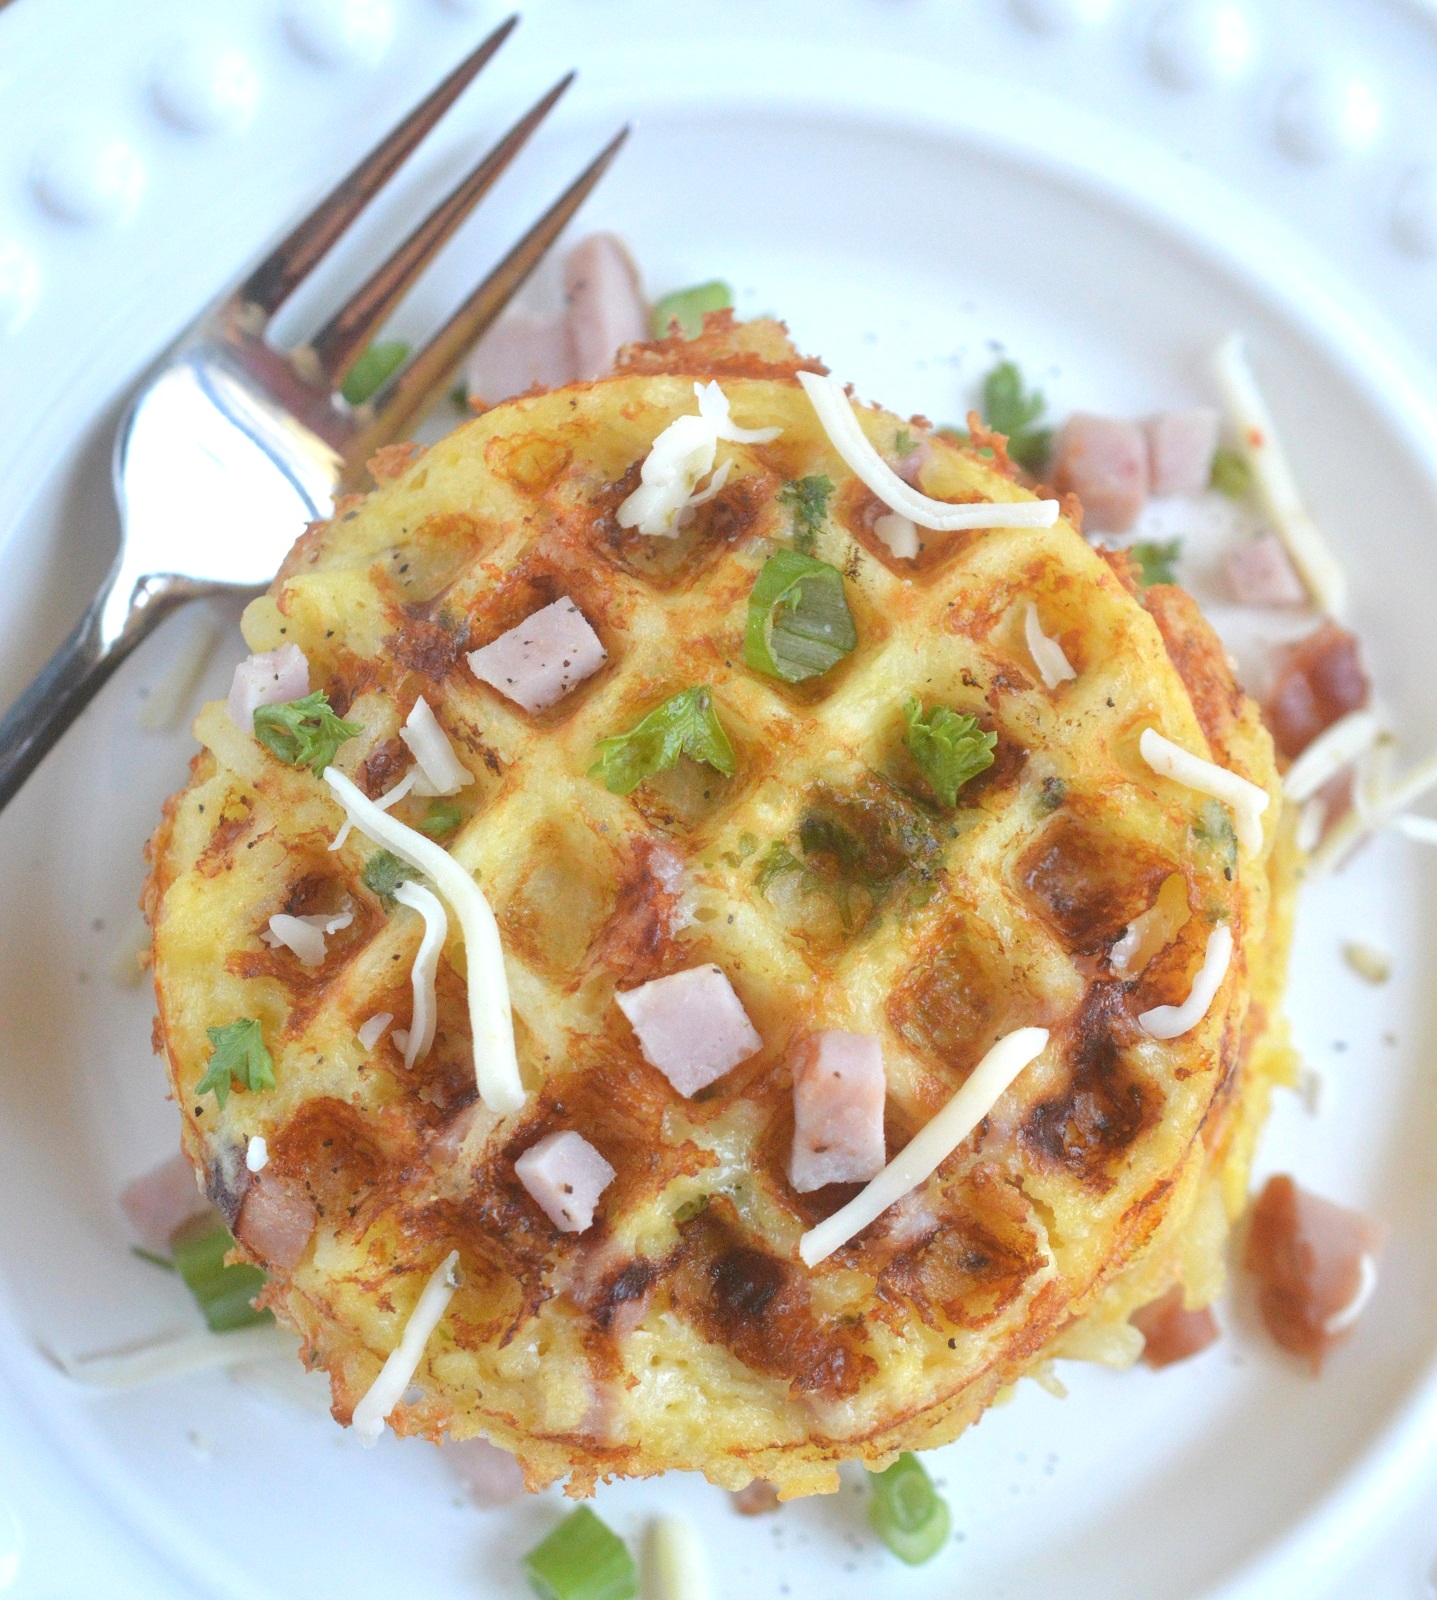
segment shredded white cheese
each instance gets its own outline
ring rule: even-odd
[[[353,1410],[352,1427],[366,1446],[374,1445],[383,1431],[384,1423],[411,1383],[422,1359],[429,1339],[446,1312],[458,1282],[455,1272],[459,1257],[458,1249],[451,1251],[430,1276],[412,1311],[396,1348],[391,1352],[373,1383]]]
[[[1067,659],[1058,641],[1042,632],[1036,605],[1030,602],[1026,609],[1024,628],[1028,649],[1045,687],[1050,691],[1055,689],[1063,682],[1075,679],[1077,674]]]
[[[646,1578],[645,1593],[649,1600],[709,1600],[712,1592],[709,1571],[702,1544],[696,1529],[687,1519],[674,1515],[661,1515],[650,1526],[647,1544]]]
[[[1362,838],[1394,823],[1408,836],[1428,842],[1437,842],[1437,828],[1429,832],[1422,825],[1427,819],[1403,816],[1410,806],[1437,786],[1437,754],[1420,761],[1399,783],[1374,786],[1374,792],[1361,791],[1359,804],[1328,831],[1308,863],[1309,876],[1320,876],[1342,862]],[[1380,742],[1373,750],[1374,759],[1383,751]]]
[[[1358,710],[1347,714],[1334,723],[1313,741],[1294,762],[1283,779],[1284,795],[1293,802],[1300,804],[1314,796],[1345,767],[1363,755],[1375,742],[1381,730],[1379,719],[1371,711]]]
[[[1231,811],[1238,840],[1245,851],[1255,853],[1261,849],[1263,837],[1261,817],[1270,803],[1267,792],[1252,782],[1182,748],[1149,727],[1140,736],[1140,752],[1154,772],[1191,789],[1218,799]]]
[[[1306,854],[1313,852],[1320,842],[1326,822],[1328,802],[1319,795],[1309,800],[1300,808],[1295,836],[1297,847]]]
[[[1394,818],[1394,826],[1406,836],[1420,842],[1432,844],[1437,844],[1437,820],[1417,814],[1404,814]]]
[[[1385,984],[1391,976],[1391,961],[1385,951],[1365,941],[1348,941],[1343,946],[1342,954],[1348,967],[1367,982],[1375,986]]]
[[[729,401],[717,382],[693,384],[699,412],[678,417],[657,435],[640,469],[640,485],[621,503],[615,516],[619,525],[653,537],[676,537],[683,514],[694,503],[698,482],[713,470],[718,442],[722,440],[738,443],[766,443],[779,436],[781,428],[744,429],[731,422]]]
[[[460,762],[449,739],[425,699],[420,695],[400,731],[400,737],[414,758],[419,770],[414,779],[414,791],[422,795],[445,796],[454,794],[474,781],[472,774]]]
[[[1328,615],[1340,616],[1346,607],[1347,577],[1303,502],[1269,408],[1258,387],[1239,334],[1233,333],[1219,346],[1213,357],[1214,374],[1228,412],[1228,420],[1243,455],[1251,467],[1258,498],[1314,603]]]
[[[1345,1333],[1354,1326],[1370,1302],[1378,1285],[1378,1273],[1376,1261],[1370,1253],[1364,1252],[1361,1257],[1359,1282],[1352,1298],[1348,1303],[1326,1319],[1323,1324],[1323,1333],[1330,1338]]]
[[[1169,894],[1168,881],[1164,884],[1152,906],[1133,920],[1112,947],[1109,956],[1110,967],[1121,977],[1133,977],[1140,973],[1156,953],[1179,932],[1191,913],[1185,887],[1180,877],[1173,876],[1181,887],[1181,905],[1176,904],[1177,896]]]
[[[402,882],[393,892],[396,900],[419,913],[424,921],[424,933],[412,967],[413,1010],[412,1021],[404,1048],[404,1065],[408,1069],[427,1056],[434,1039],[437,1017],[436,979],[438,963],[448,932],[448,920],[443,905],[433,892],[418,883]]]
[[[369,1017],[358,1029],[356,1035],[358,1041],[365,1050],[372,1050],[394,1019],[392,1013],[382,1012]]]
[[[801,371],[797,375],[833,447],[848,466],[890,510],[908,518],[919,527],[935,531],[1005,527],[1045,527],[1054,525],[1059,515],[1058,501],[1028,499],[1011,502],[954,504],[930,498],[904,481],[883,459],[867,437],[842,386],[834,377]]]
[[[1143,1031],[1155,1039],[1170,1040],[1186,1034],[1203,1019],[1220,989],[1233,955],[1234,941],[1230,926],[1224,922],[1212,930],[1207,941],[1203,964],[1195,978],[1187,999],[1179,1006],[1165,1005],[1140,1013],[1136,1020]]]
[[[247,1142],[245,1163],[248,1172],[257,1173],[266,1167],[269,1159],[266,1139],[260,1135],[252,1135]]]
[[[381,810],[388,810],[411,791],[415,786],[418,776],[417,771],[411,771],[395,785],[370,803]],[[354,825],[353,821],[348,819],[341,827],[329,847],[330,852],[337,851],[343,847]]]
[[[438,844],[386,814],[347,777],[330,766],[323,775],[354,825],[376,842],[431,879],[459,921],[465,947],[468,998],[477,1084],[480,1096],[490,1110],[502,1114],[520,1109],[526,1099],[517,1063],[509,991],[500,936],[491,907],[471,875]]]
[[[897,512],[889,512],[875,519],[872,530],[896,559],[914,559],[920,554],[921,546],[916,523],[909,517]]]
[[[949,1102],[857,1196],[800,1238],[799,1255],[808,1267],[815,1266],[878,1218],[883,1212],[924,1181],[971,1134],[1018,1075],[1045,1049],[1049,1035],[1047,1029],[1025,1026],[1005,1036],[991,1048]]]
[[[71,1357],[47,1351],[69,1379],[88,1387],[126,1390],[168,1381],[196,1372],[282,1355],[294,1360],[299,1349],[297,1336],[277,1326],[263,1324],[216,1334],[204,1329],[118,1351],[105,1352],[85,1357]]]

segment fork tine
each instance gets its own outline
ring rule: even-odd
[[[248,277],[235,296],[242,305],[257,307],[265,319],[276,311],[333,245],[502,45],[519,21],[517,14],[504,21],[421,102],[380,144],[375,147]]]
[[[374,333],[428,263],[497,180],[575,79],[571,71],[534,105],[316,334],[308,349],[318,368],[305,361],[304,371],[337,388]]]
[[[441,329],[375,398],[373,422],[363,428],[346,452],[346,471],[353,477],[377,448],[396,439],[437,392],[446,386],[469,347],[491,325],[610,166],[631,130],[625,125],[461,305]]]

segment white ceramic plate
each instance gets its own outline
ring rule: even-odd
[[[639,119],[635,140],[583,219],[625,234],[656,291],[720,273],[738,287],[740,311],[776,310],[838,373],[897,409],[957,418],[1000,346],[1043,382],[1056,413],[1077,406],[1131,413],[1209,399],[1203,357],[1224,331],[1244,328],[1306,488],[1352,570],[1355,618],[1397,727],[1423,745],[1437,652],[1430,598],[1437,588],[1437,421],[1394,350],[1260,214],[1155,151],[980,72],[808,39],[756,57],[719,38],[669,40],[576,33],[554,9],[380,209],[390,220],[427,202],[479,137],[574,58],[586,67],[586,89],[402,314],[400,332],[423,329],[626,114]],[[488,1515],[461,1503],[429,1446],[390,1439],[368,1454],[326,1419],[220,1375],[99,1399],[69,1386],[36,1347],[83,1353],[189,1325],[184,1291],[129,1255],[115,1192],[173,1145],[175,1115],[149,1050],[150,997],[109,976],[134,919],[142,844],[193,747],[185,732],[145,733],[139,713],[200,623],[180,618],[130,662],[0,822],[0,1096],[0,1592],[62,1600],[102,1575],[107,1596],[524,1595],[517,1558],[563,1510],[554,1496]],[[1432,867],[1417,847],[1389,838],[1304,903],[1290,1006],[1298,1041],[1325,1084],[1318,1116],[1285,1098],[1264,1143],[1262,1164],[1384,1217],[1392,1231],[1380,1291],[1356,1336],[1315,1383],[1273,1353],[1240,1305],[1222,1314],[1229,1337],[1198,1360],[1161,1374],[1064,1367],[1065,1403],[1030,1388],[932,1461],[955,1509],[955,1541],[927,1568],[903,1570],[865,1531],[859,1471],[840,1495],[748,1521],[704,1483],[674,1479],[601,1491],[596,1509],[629,1536],[656,1510],[680,1510],[704,1531],[720,1594],[1072,1597],[1309,1596],[1330,1586],[1416,1479],[1437,1419],[1436,1088],[1431,1074]],[[381,94],[370,77],[313,91],[291,66],[265,78],[291,142],[309,132],[301,172],[255,160],[288,147],[263,129],[165,176],[173,204],[128,236],[141,267],[67,344],[28,348],[6,382],[48,399],[0,464],[0,504],[16,508],[0,551],[0,637],[14,684],[100,574],[108,515],[104,466],[111,391],[259,239],[336,171],[476,33],[426,11],[427,39],[410,45]],[[1394,981],[1368,989],[1339,960],[1339,942],[1355,936],[1394,952]],[[214,208],[210,175],[228,162],[235,171],[218,243],[191,239]],[[221,693],[239,645],[232,618],[215,612],[227,630],[201,692]],[[365,254],[364,238],[328,278],[330,294]]]

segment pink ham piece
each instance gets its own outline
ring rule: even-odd
[[[122,1210],[147,1249],[162,1254],[169,1250],[172,1235],[181,1225],[197,1216],[211,1211],[210,1203],[199,1188],[193,1167],[182,1153],[167,1159],[126,1186],[118,1198]]]
[[[620,347],[648,339],[648,317],[638,271],[623,242],[614,234],[598,233],[583,239],[566,258],[564,276],[575,374],[580,381],[591,381],[611,372]]]
[[[1233,599],[1241,605],[1272,607],[1299,607],[1308,603],[1306,591],[1278,536],[1269,533],[1226,551],[1223,560],[1223,568]]]
[[[465,1440],[446,1440],[442,1445],[442,1459],[474,1504],[482,1508],[495,1508],[513,1503],[526,1492],[522,1469],[513,1455],[483,1438],[476,1437]]]
[[[885,1165],[884,1115],[886,1083],[880,1040],[872,1035],[829,1030],[817,1033],[803,1042],[792,1064],[795,1126],[789,1168],[790,1183],[798,1193],[807,1193],[834,1183],[866,1183],[878,1175]]]
[[[580,609],[566,596],[535,612],[484,647],[470,653],[467,658],[474,675],[529,712],[534,714],[558,702],[577,684],[597,672],[607,658],[607,652]]]
[[[1301,1189],[1289,1176],[1271,1177],[1253,1208],[1244,1264],[1256,1280],[1260,1308],[1269,1332],[1280,1346],[1307,1360],[1316,1374],[1332,1345],[1347,1336],[1376,1284],[1376,1258],[1383,1230],[1368,1217]]]
[[[310,694],[310,673],[308,660],[298,646],[290,643],[271,651],[249,656],[236,666],[227,702],[228,714],[235,725],[247,734],[253,734],[254,711],[265,705],[285,704]]]
[[[1083,413],[1074,414],[1059,432],[1051,471],[1057,492],[1075,494],[1082,504],[1087,527],[1108,532],[1127,532],[1143,508],[1148,494],[1148,445],[1142,428],[1133,422]]]
[[[631,991],[618,993],[615,1000],[635,1030],[644,1058],[667,1077],[674,1088],[687,1099],[759,1050],[763,1044],[725,974],[715,965],[705,965],[651,981]]]
[[[1197,494],[1208,488],[1219,435],[1219,413],[1211,408],[1192,408],[1162,413],[1149,418],[1143,423],[1148,455],[1149,492],[1154,495]]]
[[[1182,1285],[1175,1285],[1158,1299],[1132,1313],[1129,1320],[1144,1337],[1143,1361],[1152,1368],[1158,1369],[1190,1358],[1208,1347],[1220,1337],[1220,1329],[1210,1308],[1189,1311],[1184,1307]]]
[[[597,1200],[616,1175],[614,1167],[586,1140],[571,1129],[548,1134],[515,1160],[515,1171],[526,1190],[561,1232],[582,1233],[592,1225]]]
[[[518,314],[502,319],[477,343],[464,368],[465,383],[469,397],[491,406],[539,387],[544,390],[561,387],[574,381],[577,375],[568,317],[544,318]]]
[[[292,1270],[302,1259],[317,1222],[316,1209],[299,1183],[283,1178],[266,1169],[254,1175],[243,1200],[234,1228],[235,1236],[263,1262],[286,1271]]]

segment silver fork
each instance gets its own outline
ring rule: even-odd
[[[143,378],[118,429],[112,471],[121,524],[120,552],[100,592],[70,635],[0,723],[0,809],[4,806],[118,665],[165,615],[189,600],[226,591],[255,591],[268,583],[305,523],[329,514],[336,496],[363,483],[366,463],[379,447],[395,441],[451,381],[464,354],[507,304],[612,162],[629,130],[620,131],[514,246],[425,346],[363,406],[349,407],[338,394],[346,375],[403,294],[522,148],[571,82],[567,74],[527,112],[309,341],[299,349],[280,351],[264,338],[273,316],[501,46],[519,19],[510,17],[444,79],[236,288],[208,306]]]

